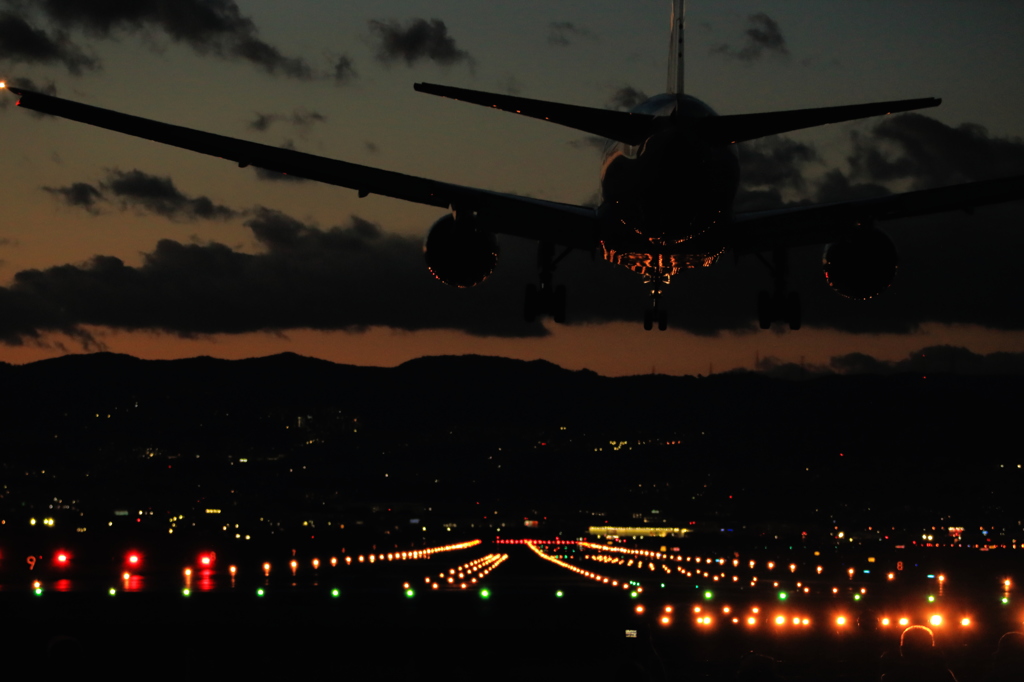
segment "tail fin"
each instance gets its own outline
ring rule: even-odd
[[[673,0],[671,16],[671,28],[669,52],[667,92],[677,96],[677,100],[681,99],[684,93],[684,37],[685,15],[685,0]]]

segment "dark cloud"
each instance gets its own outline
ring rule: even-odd
[[[910,179],[916,189],[1020,174],[1024,168],[1024,142],[1019,138],[990,137],[984,127],[968,123],[954,128],[922,114],[906,113],[884,119],[866,135],[853,134],[854,150],[849,159],[852,177],[876,183]]]
[[[612,109],[628,111],[649,99],[648,95],[632,86],[626,85],[614,91],[608,101],[607,106]]]
[[[79,182],[65,187],[43,187],[42,189],[52,194],[68,205],[83,208],[94,215],[99,214],[98,203],[105,201],[103,194],[91,184]]]
[[[62,64],[72,75],[79,75],[85,70],[93,70],[99,67],[96,59],[88,55],[78,46],[72,42],[65,31],[48,32],[30,25],[26,19],[10,11],[0,12],[0,60],[16,63],[43,64]]]
[[[473,61],[468,52],[457,47],[454,38],[448,35],[447,28],[444,22],[438,19],[425,20],[417,17],[404,26],[395,20],[371,20],[368,24],[376,42],[377,60],[386,64],[402,60],[410,67],[424,59],[445,66],[464,63],[472,65]]]
[[[337,85],[345,85],[354,81],[358,78],[358,74],[355,70],[352,62],[349,57],[342,55],[336,61],[334,67],[333,77]]]
[[[164,239],[135,268],[114,257],[98,256],[83,265],[68,265],[18,272],[10,286],[0,289],[0,340],[14,344],[34,340],[49,331],[80,333],[82,325],[162,331],[184,336],[257,331],[279,332],[299,328],[359,331],[378,324],[406,330],[451,328],[484,335],[527,336],[545,333],[539,324],[525,325],[518,314],[523,280],[516,278],[506,282],[499,275],[472,290],[455,290],[432,279],[423,262],[421,239],[385,233],[379,226],[354,216],[344,225],[323,229],[273,210],[260,208],[246,223],[262,252],[250,255],[217,243],[186,244]]]
[[[746,62],[753,62],[767,55],[788,56],[789,52],[785,40],[777,23],[767,15],[763,13],[757,13],[748,17],[749,26],[744,33],[744,42],[739,48],[724,44],[712,48],[711,53],[724,55]]]
[[[283,115],[277,114],[265,114],[257,113],[255,119],[248,124],[248,128],[261,132],[266,132],[273,123],[284,119]]]
[[[563,47],[571,45],[576,38],[584,37],[588,38],[593,37],[589,30],[577,26],[571,22],[550,22],[548,26],[549,30],[547,41],[549,45]]]
[[[600,153],[604,153],[609,143],[608,139],[598,136],[584,136],[586,137],[576,138],[568,141],[567,144],[574,149],[589,149],[598,151]]]
[[[56,84],[51,80],[49,80],[37,83],[31,79],[23,77],[15,77],[7,81],[8,84],[16,87],[56,96],[57,92]]]
[[[742,171],[742,177],[745,187],[759,187],[764,186],[802,190],[806,185],[803,170],[807,163],[821,161],[816,149],[812,146],[779,136],[771,136],[737,145],[737,149]]]
[[[365,141],[364,144],[365,149],[372,154],[376,154],[380,152],[379,146],[375,143],[371,141]]]
[[[188,45],[200,54],[210,54],[227,59],[239,59],[255,65],[268,73],[303,79],[311,78],[313,74],[308,64],[300,58],[285,56],[274,46],[260,39],[254,22],[242,14],[235,0],[133,0],[129,1],[40,0],[30,5],[33,11],[44,16],[60,29],[82,31],[92,36],[105,39],[114,38],[123,33],[130,34],[158,31],[176,42]],[[82,61],[82,53],[72,51],[70,57],[55,57],[73,73],[84,68],[95,68],[95,62]],[[5,0],[10,7],[23,8],[25,4],[15,0]],[[25,21],[22,17],[8,14],[16,19]],[[58,38],[67,34],[57,33]],[[59,45],[61,40],[52,40]]]
[[[189,220],[208,219],[225,220],[237,216],[237,212],[227,207],[215,204],[206,196],[190,198],[177,189],[169,177],[159,177],[136,170],[126,172],[115,169],[108,173],[107,179],[101,183],[102,189],[121,201],[123,205],[133,207],[174,220]]]
[[[69,206],[80,207],[95,215],[99,213],[99,204],[106,202],[117,202],[122,210],[133,208],[174,220],[225,220],[241,215],[236,211],[224,206],[215,204],[207,197],[189,197],[181,192],[169,177],[154,176],[138,170],[124,171],[114,169],[108,171],[107,177],[96,186],[81,181],[64,187],[42,187],[44,191],[51,193]]]
[[[249,128],[262,132],[268,130],[273,123],[282,122],[286,122],[304,132],[315,123],[324,122],[327,120],[325,116],[315,111],[308,111],[302,108],[294,110],[291,114],[270,114],[256,113],[256,118],[248,124]]]
[[[519,79],[512,75],[508,75],[505,79],[502,88],[504,92],[510,95],[517,96],[521,94],[523,89],[523,84]]]

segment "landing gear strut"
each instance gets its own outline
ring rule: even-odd
[[[566,323],[566,289],[564,285],[553,286],[553,274],[557,265],[572,250],[568,248],[555,258],[554,251],[554,244],[549,242],[541,242],[538,246],[538,267],[540,278],[540,285],[528,284],[525,291],[524,306],[524,318],[526,322],[532,322],[542,315],[550,315],[555,323]]]
[[[757,309],[760,329],[769,329],[774,321],[786,322],[791,330],[799,330],[801,326],[801,301],[798,293],[794,291],[788,291],[788,251],[784,249],[776,249],[772,255],[772,263],[767,262],[759,253],[758,257],[772,273],[774,287],[773,292],[761,291],[758,298]]]
[[[650,285],[651,289],[650,293],[651,303],[651,307],[646,310],[644,314],[644,329],[650,332],[656,323],[660,332],[667,329],[668,312],[663,308],[659,307],[662,294],[662,286],[669,283],[670,279],[670,274],[658,272],[654,274],[648,274],[644,276],[644,282]]]

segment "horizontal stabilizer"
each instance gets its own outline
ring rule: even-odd
[[[942,102],[937,97],[915,99],[776,112],[719,116],[700,119],[694,122],[695,132],[716,144],[726,144],[740,142],[805,128],[875,116],[938,106]]]
[[[548,121],[613,140],[638,146],[656,131],[655,117],[650,115],[578,106],[426,83],[416,83],[413,88],[417,91],[486,106],[530,117]]]

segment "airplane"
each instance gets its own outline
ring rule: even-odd
[[[788,288],[788,251],[797,246],[824,245],[823,272],[831,289],[847,298],[871,299],[887,289],[895,277],[899,258],[892,240],[877,226],[880,222],[1024,198],[1024,175],[851,201],[739,213],[732,210],[741,174],[735,144],[771,135],[838,122],[938,106],[941,99],[925,98],[740,115],[719,115],[705,103],[684,92],[683,44],[684,0],[672,0],[668,89],[626,112],[566,104],[426,83],[413,84],[416,91],[489,107],[569,127],[608,139],[601,170],[601,204],[595,208],[543,200],[447,183],[242,140],[142,118],[10,86],[19,107],[234,161],[242,168],[250,166],[356,190],[360,198],[374,193],[447,210],[429,229],[423,246],[427,267],[440,282],[463,289],[481,284],[494,270],[499,258],[498,233],[537,240],[539,284],[527,284],[523,312],[527,322],[548,314],[557,324],[566,322],[566,287],[553,284],[556,267],[574,249],[598,253],[607,261],[638,273],[649,288],[650,304],[644,314],[644,329],[668,328],[667,312],[661,303],[663,287],[683,271],[712,266],[727,252],[756,255],[771,273],[773,288],[758,293],[757,318],[762,330],[782,321],[795,331],[802,326],[800,295]]]

